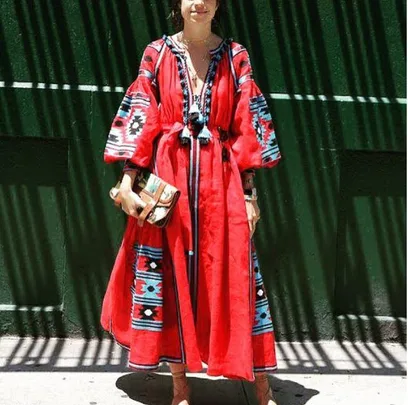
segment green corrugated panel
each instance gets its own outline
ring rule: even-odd
[[[404,154],[406,147],[405,0],[340,0],[335,2],[322,0],[227,0],[228,16],[223,20],[222,32],[249,48],[257,80],[263,92],[272,95],[269,99],[283,156],[282,162],[276,169],[260,172],[257,177],[261,197],[262,219],[256,237],[278,336],[283,339],[347,337],[368,339],[401,338],[404,331],[399,324],[393,333],[372,316],[405,316],[404,261],[406,254],[402,246],[405,240],[405,185]],[[18,160],[31,175],[27,177],[21,172],[0,176],[1,215],[0,304],[64,305],[63,314],[33,316],[1,313],[3,332],[46,334],[78,333],[87,336],[99,334],[99,314],[102,297],[123,229],[124,215],[113,207],[106,194],[121,168],[103,164],[102,157],[107,132],[122,97],[121,92],[93,92],[78,90],[77,85],[106,85],[127,87],[135,77],[142,52],[147,43],[171,31],[167,7],[160,1],[99,1],[97,5],[92,0],[63,2],[19,0],[0,2],[0,32],[2,55],[0,59],[0,79],[6,87],[0,87],[0,155],[27,156],[28,150],[18,146],[27,138],[36,144],[34,160]],[[12,87],[21,83],[71,85],[70,90],[17,89]],[[343,315],[366,315],[368,320],[358,324],[344,323]],[[374,194],[354,194],[361,183],[376,187]],[[17,215],[21,210],[34,225],[24,234],[23,218]],[[394,189],[382,187],[386,178],[393,178]],[[347,102],[337,96],[354,96],[354,102]],[[65,163],[64,170],[56,168],[56,159]],[[315,101],[301,99],[308,95],[315,97]],[[395,195],[394,188],[401,189],[401,195]],[[29,170],[38,162],[39,170]],[[3,170],[8,167],[7,160],[3,160]]]

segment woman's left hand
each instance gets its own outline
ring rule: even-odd
[[[260,218],[260,210],[256,200],[247,201],[246,199],[245,203],[246,207],[247,215],[250,231],[250,237],[252,238],[256,228],[256,225]]]

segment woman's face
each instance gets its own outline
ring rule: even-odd
[[[181,14],[185,22],[206,23],[210,23],[214,17],[218,7],[217,0],[181,0]]]

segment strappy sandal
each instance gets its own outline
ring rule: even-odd
[[[172,373],[173,381],[173,400],[171,405],[189,405],[190,403],[190,388],[189,388],[186,376],[185,371],[179,371],[181,372]],[[176,388],[175,383],[174,385],[174,380],[183,380],[184,384],[181,387],[182,389],[179,387]]]
[[[277,405],[276,399],[274,397],[273,392],[266,374],[263,375],[259,377],[255,377],[256,383],[255,382],[256,395],[259,405]],[[266,382],[268,383],[268,387],[266,391],[262,390],[258,387],[258,383],[264,383],[262,382]]]

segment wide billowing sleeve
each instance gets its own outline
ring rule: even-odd
[[[231,143],[232,152],[241,172],[249,169],[270,168],[276,165],[279,161],[281,157],[275,133],[273,122],[266,100],[254,80],[250,59],[247,51],[242,45],[236,44],[232,48],[231,56],[232,60],[232,67],[236,84],[236,92],[234,102],[234,108],[231,127],[232,138]]]
[[[104,153],[104,159],[106,163],[110,163],[121,160],[126,160],[131,163],[140,167],[148,167],[152,158],[154,138],[158,135],[161,129],[159,109],[158,91],[156,83],[157,62],[161,51],[160,45],[157,41],[148,45],[144,52],[140,66],[138,76],[134,82],[130,85],[126,92],[111,126]]]

